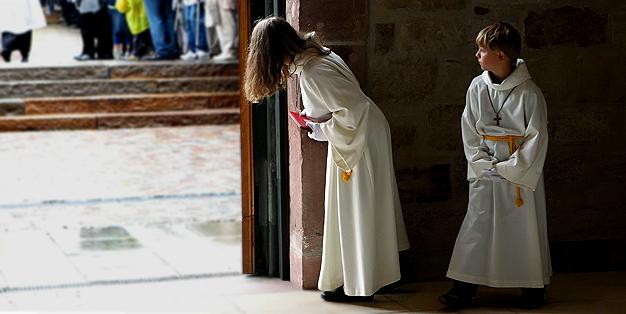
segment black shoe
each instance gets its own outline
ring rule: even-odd
[[[93,58],[91,55],[83,53],[83,54],[78,55],[73,58],[77,61],[85,61],[92,60]]]
[[[473,300],[477,293],[478,289],[478,285],[470,283],[454,280],[453,283],[453,288],[445,294],[441,295],[439,298],[439,302],[447,307],[451,309],[459,309],[468,308],[472,306]]]
[[[349,296],[344,293],[343,287],[339,287],[333,291],[325,291],[321,294],[321,298],[325,301],[330,302],[365,302],[374,301],[374,295],[366,296]]]
[[[521,307],[524,309],[537,309],[541,307],[545,304],[546,296],[546,288],[522,288],[521,291],[522,292]]]
[[[472,296],[463,295],[458,293],[455,289],[451,289],[450,291],[443,295],[439,296],[439,302],[444,305],[448,308],[453,309],[461,309],[468,308],[472,306],[473,298]]]

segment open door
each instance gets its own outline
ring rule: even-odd
[[[240,113],[241,151],[242,193],[242,269],[244,274],[254,274],[254,189],[253,182],[254,178],[253,173],[254,166],[252,158],[252,120],[251,107],[245,98],[243,90],[243,77],[247,56],[247,49],[251,30],[250,23],[250,0],[239,0],[239,15],[240,35],[239,52],[240,94]]]
[[[246,101],[242,91],[241,98],[242,193],[243,273],[278,277],[289,280],[289,260],[288,169],[286,96],[284,92],[280,92],[258,104],[252,105]],[[240,73],[243,78],[247,49],[253,22],[266,16],[285,16],[285,0],[268,0],[262,1],[240,0]]]

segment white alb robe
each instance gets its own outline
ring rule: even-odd
[[[325,214],[322,261],[318,289],[325,291],[330,291],[342,286],[347,295],[365,296],[374,294],[378,289],[401,279],[398,252],[409,248],[397,187],[393,164],[390,132],[387,120],[381,111],[361,90],[358,82],[348,67],[339,56],[332,52],[326,56],[305,58],[298,56],[294,62],[299,76],[303,102],[307,115],[316,118],[331,117],[320,126],[329,141],[328,148],[325,194]],[[342,171],[351,171],[352,175],[347,183],[342,180]]]
[[[531,79],[524,61],[519,59],[515,71],[500,84],[493,83],[487,71],[472,81],[467,92],[466,105],[461,121],[462,135],[465,153],[468,163],[469,197],[467,212],[457,238],[447,274],[452,279],[494,287],[513,287],[542,288],[548,284],[552,273],[546,225],[546,209],[542,171],[548,144],[546,103],[541,91]],[[508,143],[482,139],[484,135],[509,135],[522,136],[516,151],[510,154]],[[495,167],[507,182],[495,182],[484,179],[482,169]],[[515,207],[515,186],[521,187],[522,207]],[[489,94],[496,110],[503,106],[500,112],[501,121],[499,127],[494,119],[496,115],[489,99]],[[504,98],[515,88],[503,105]]]
[[[0,32],[10,32],[16,34],[21,34],[34,29],[45,27],[46,23],[42,7],[39,0],[0,0]]]

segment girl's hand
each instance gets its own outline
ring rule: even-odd
[[[320,123],[310,122],[312,121],[307,121],[306,124],[312,131],[308,133],[309,138],[310,138],[317,141],[328,141],[328,139],[321,129]]]

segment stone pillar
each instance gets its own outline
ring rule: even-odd
[[[290,277],[292,282],[306,289],[316,289],[320,269],[323,231],[325,170],[327,149],[327,144],[310,140],[305,132],[301,131],[290,121],[288,134],[289,138],[290,204]],[[368,17],[367,1],[350,0],[346,1],[324,0],[287,0],[287,20],[298,30],[302,32],[315,31],[320,35],[325,44],[342,57],[352,69],[363,85],[367,67],[366,52],[367,47]],[[300,111],[302,107],[300,93],[297,79],[292,78],[288,83],[288,111]]]

